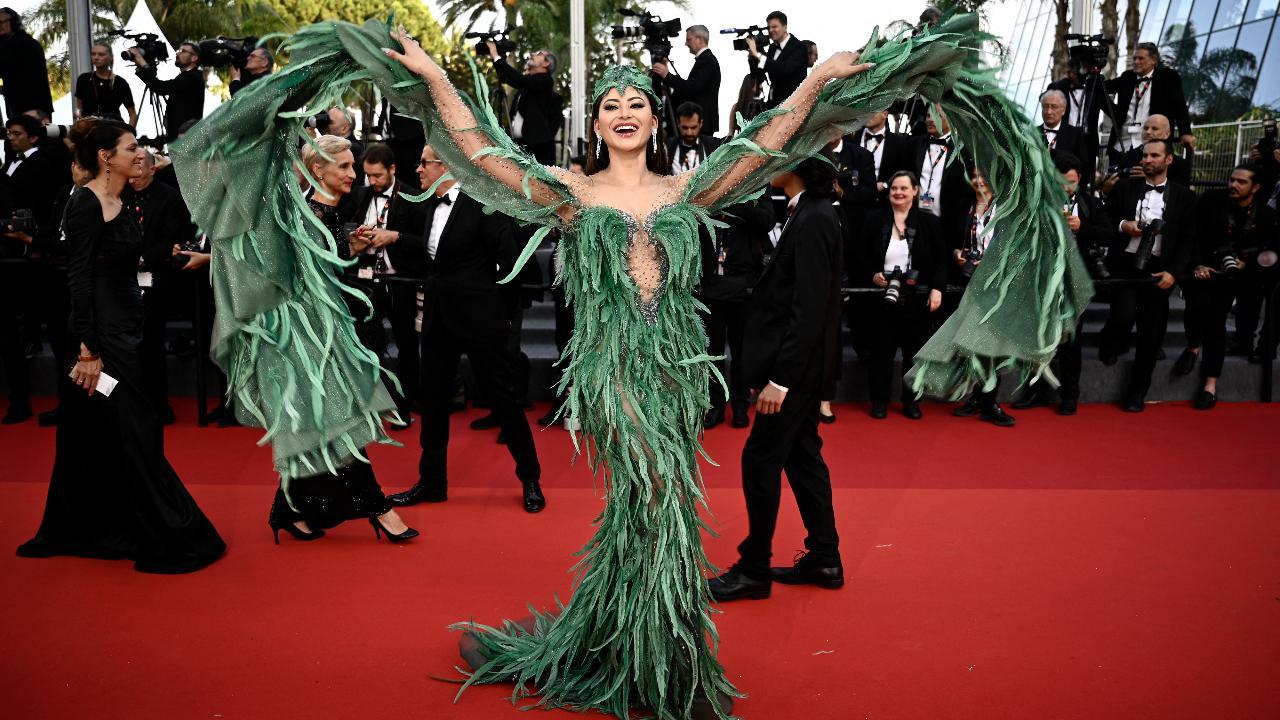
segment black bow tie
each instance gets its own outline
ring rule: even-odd
[[[451,197],[447,194],[436,197],[437,203],[442,203],[446,205],[451,205],[453,201]]]
[[[1156,186],[1148,184],[1144,187],[1147,192],[1154,191],[1163,194],[1167,186],[1165,185]]]
[[[1138,82],[1146,82],[1148,83],[1152,81],[1152,78],[1149,76],[1145,77],[1142,77],[1138,78]]]
[[[1046,134],[1050,134],[1051,133],[1056,135],[1056,134],[1060,131],[1056,129],[1052,129],[1045,127],[1047,128],[1043,128],[1043,132]]]
[[[934,145],[949,146],[949,141],[945,139],[941,138],[937,138],[931,137],[928,141],[930,145]]]
[[[876,134],[872,133],[868,133],[864,136],[867,138],[875,139],[879,140],[883,140],[884,136],[884,133]]]

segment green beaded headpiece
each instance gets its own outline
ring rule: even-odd
[[[648,73],[640,68],[630,65],[612,65],[607,68],[594,86],[592,105],[611,89],[615,89],[624,94],[627,87],[633,87],[647,94],[656,104],[656,97],[652,81]]]

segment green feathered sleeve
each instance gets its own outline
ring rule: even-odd
[[[297,175],[299,146],[308,140],[304,127],[305,117],[337,104],[353,82],[371,81],[404,113],[422,119],[430,142],[469,194],[489,207],[525,221],[555,226],[557,205],[572,198],[556,176],[517,148],[498,126],[491,109],[460,94],[449,99],[473,110],[476,127],[448,126],[424,82],[380,50],[392,44],[388,23],[371,21],[361,27],[343,23],[320,23],[300,30],[287,43],[292,61],[281,71],[253,83],[198,124],[173,146],[173,159],[192,218],[211,241],[213,285],[217,310],[211,356],[226,373],[241,421],[267,429],[262,441],[272,443],[275,465],[284,480],[331,470],[362,456],[369,442],[388,442],[380,417],[394,407],[383,385],[378,359],[358,340],[346,296],[352,292],[337,280],[347,262],[338,257],[333,240],[306,204]],[[486,145],[482,152],[524,172],[515,188],[480,170],[477,160],[461,151],[459,132],[479,133]],[[528,189],[536,183],[542,196],[537,203]]]
[[[994,190],[997,213],[989,229],[1001,238],[978,268],[958,309],[917,355],[910,377],[917,393],[955,397],[975,386],[993,388],[1000,372],[1017,371],[1024,380],[1044,374],[1059,342],[1073,331],[1091,296],[1093,288],[1061,212],[1065,199],[1060,179],[1039,132],[996,84],[995,69],[980,64],[980,47],[991,37],[979,31],[977,16],[953,15],[925,33],[882,41],[874,33],[860,61],[876,63],[869,71],[825,85],[813,98],[797,97],[796,109],[777,108],[757,115],[692,173],[685,189],[685,199],[714,213],[759,193],[759,187],[821,151],[831,141],[860,127],[866,117],[916,93],[939,106],[949,122],[959,151],[951,156],[972,158]],[[758,141],[772,123],[790,113],[802,113],[786,142],[770,150]]]

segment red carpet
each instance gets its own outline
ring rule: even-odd
[[[1275,453],[1280,406],[1226,404],[1207,414],[1174,403],[1131,417],[1110,406],[1085,406],[1076,418],[1059,418],[1046,408],[1023,412],[1011,431],[946,416],[946,406],[926,405],[924,422],[869,420],[863,406],[837,406],[839,422],[822,430],[833,475],[848,585],[840,592],[777,586],[770,601],[727,604],[719,618],[723,663],[748,698],[736,710],[743,718],[773,720],[804,712],[805,720],[857,718],[1274,718],[1280,716],[1280,470]],[[450,502],[404,511],[425,538],[402,548],[375,542],[368,526],[349,523],[318,543],[272,542],[264,520],[274,481],[255,430],[196,428],[189,402],[165,436],[170,457],[232,549],[209,570],[181,578],[139,575],[128,564],[74,559],[24,560],[12,553],[36,528],[52,459],[53,431],[28,423],[0,431],[0,710],[5,718],[517,718],[504,687],[473,688],[452,705],[456,687],[430,678],[451,675],[456,640],[442,628],[459,619],[499,620],[568,592],[570,556],[586,539],[599,504],[584,462],[570,467],[568,434],[556,429],[537,433],[550,505],[539,517],[522,513],[509,458],[490,433],[465,429],[474,412],[456,416]],[[707,434],[707,449],[722,466],[705,468],[720,537],[708,541],[712,559],[729,564],[745,527],[737,460],[746,432],[720,427]],[[384,488],[400,489],[415,479],[416,426],[401,448],[378,448],[374,461]],[[775,552],[785,562],[804,536],[793,503],[785,499]]]

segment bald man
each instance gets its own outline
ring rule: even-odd
[[[1121,175],[1136,178],[1144,177],[1141,165],[1142,151],[1140,147],[1124,153],[1117,164],[1117,171],[1110,171],[1104,180],[1102,188],[1103,192],[1109,192]],[[1144,143],[1154,140],[1171,140],[1172,130],[1168,117],[1160,114],[1153,114],[1142,125],[1142,138]],[[1175,153],[1173,163],[1168,172],[1169,180],[1188,187],[1191,183],[1191,162]]]

